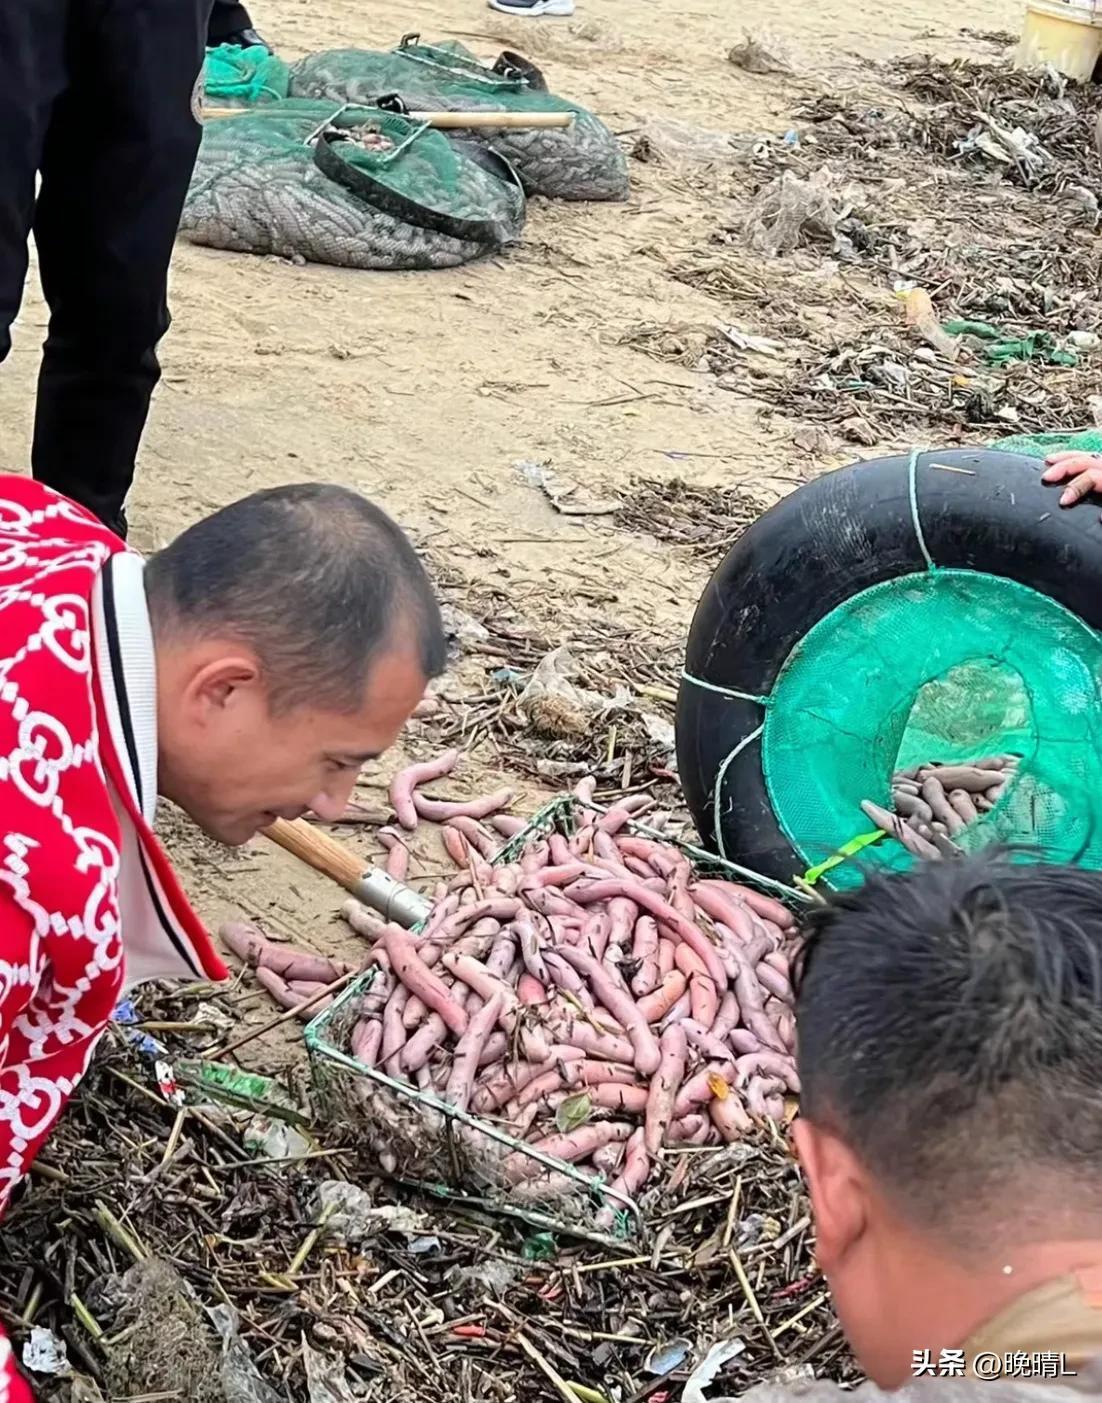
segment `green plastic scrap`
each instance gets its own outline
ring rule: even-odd
[[[550,1260],[556,1255],[557,1249],[554,1237],[550,1232],[539,1232],[526,1239],[522,1247],[521,1255],[527,1260],[537,1262]]]
[[[1005,330],[981,321],[967,320],[952,320],[942,324],[942,328],[947,334],[957,336],[970,336],[985,342],[984,357],[990,364],[1002,366],[1014,361],[1040,361],[1044,363],[1063,366],[1075,366],[1080,362],[1076,351],[1059,348],[1053,334],[1043,331],[1032,331],[1021,337],[1009,336]]]
[[[877,829],[857,836],[845,843],[829,858],[813,867],[808,868],[803,876],[803,882],[812,887],[828,872],[839,866],[850,857],[854,856],[873,844],[882,840],[887,835],[881,830]]]
[[[205,1099],[260,1113],[302,1127],[310,1125],[311,1119],[294,1101],[285,1088],[274,1079],[245,1071],[232,1065],[199,1059],[185,1059],[173,1063],[179,1081]]]
[[[982,340],[995,341],[1003,339],[1005,333],[991,324],[975,320],[954,320],[942,324],[942,329],[952,335],[969,335]]]

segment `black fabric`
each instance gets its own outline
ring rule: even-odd
[[[210,0],[22,0],[0,4],[0,293],[0,361],[7,355],[27,269],[27,237],[33,228],[50,318],[39,381],[32,459],[35,476],[87,507],[114,530],[118,528],[153,390],[160,374],[155,348],[170,324],[165,290],[172,245],[202,132],[191,101],[202,62]],[[42,176],[36,205],[35,173]]]
[[[207,44],[214,47],[232,40],[235,36],[253,29],[252,21],[244,5],[238,3],[234,0],[215,0],[208,23]]]

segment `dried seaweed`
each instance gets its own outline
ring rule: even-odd
[[[760,190],[787,174],[804,181],[828,169],[853,206],[832,234],[839,275],[817,291],[808,276],[808,263],[832,252],[818,246],[796,260],[774,259],[769,266],[770,294],[756,293],[745,257],[746,232],[741,222],[715,234],[729,255],[711,254],[674,272],[680,280],[756,305],[755,331],[793,336],[792,308],[802,329],[790,359],[758,373],[753,386],[769,412],[803,423],[830,426],[840,439],[869,446],[936,439],[944,443],[1021,432],[1071,430],[1090,422],[1089,400],[1098,387],[1094,337],[1102,330],[1102,250],[1096,233],[1102,196],[1102,165],[1091,141],[1094,95],[1048,75],[1021,74],[1005,65],[907,59],[885,75],[895,90],[890,100],[822,95],[796,109],[800,143],[774,145],[754,176]],[[1062,366],[1020,359],[995,367],[966,339],[954,359],[940,353],[905,324],[902,304],[889,294],[916,286],[927,290],[938,319],[992,322],[1013,338],[1040,332],[1051,344],[1080,346],[1078,365]],[[839,293],[856,315],[838,318]],[[717,269],[727,261],[734,270],[725,278]],[[773,308],[790,314],[779,326]]]
[[[623,529],[650,535],[665,544],[687,548],[710,564],[718,563],[742,533],[763,511],[763,500],[749,485],[739,484],[718,488],[690,483],[679,477],[666,480],[633,479],[627,499],[615,518],[615,524]]]
[[[530,775],[549,787],[567,788],[583,773],[595,774],[605,795],[625,789],[648,788],[668,804],[676,798],[669,745],[655,739],[653,717],[671,725],[684,641],[674,630],[665,635],[613,619],[596,603],[588,610],[578,597],[567,615],[548,598],[545,618],[539,618],[537,600],[519,601],[514,592],[456,578],[444,566],[439,573],[444,596],[455,601],[468,623],[468,637],[458,644],[470,663],[483,665],[478,689],[452,696],[444,715],[432,724],[440,747],[458,745],[493,765],[507,762],[512,771]],[[578,668],[577,685],[607,697],[626,687],[632,696],[629,704],[596,721],[585,733],[552,739],[537,730],[517,707],[525,685],[541,658],[566,643]]]

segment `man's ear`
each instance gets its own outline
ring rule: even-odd
[[[261,672],[257,660],[244,650],[199,659],[186,685],[186,699],[201,716],[227,710],[245,693],[262,685]]]
[[[868,1178],[864,1167],[852,1151],[836,1134],[803,1118],[797,1118],[792,1127],[801,1166],[808,1182],[817,1239],[817,1257],[820,1266],[827,1278],[864,1236],[869,1218]]]

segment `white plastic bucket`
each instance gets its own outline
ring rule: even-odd
[[[1051,66],[1070,79],[1081,82],[1089,81],[1102,54],[1102,0],[1027,0],[1026,14],[1020,41],[1014,62],[1019,69],[1040,69]]]

